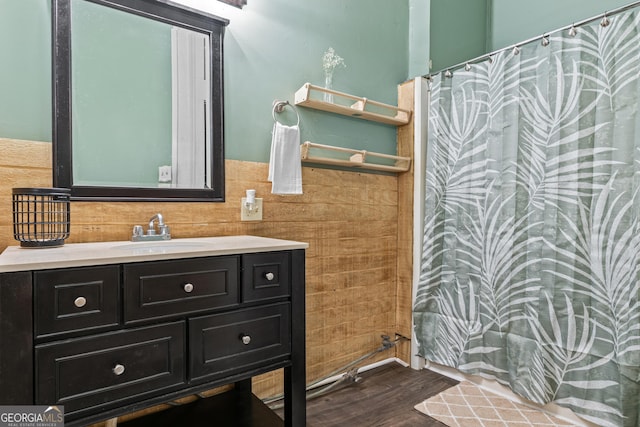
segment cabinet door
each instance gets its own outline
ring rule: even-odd
[[[238,279],[239,262],[237,256],[224,256],[182,260],[128,264],[124,266],[124,319],[126,324],[161,318],[173,318],[187,314],[235,306],[239,304]]]
[[[214,379],[288,359],[291,351],[290,334],[290,303],[281,303],[255,308],[235,311],[230,313],[198,317],[189,320],[190,372],[191,380]]]
[[[119,265],[112,266],[77,268],[43,271],[35,271],[34,276],[34,300],[35,334],[37,338],[113,328],[118,326],[120,318],[119,300],[120,292],[120,274]]]
[[[36,404],[49,405],[56,404],[65,405],[65,414],[69,415],[86,408],[120,406],[129,398],[159,393],[163,390],[185,383],[184,353],[185,343],[185,322],[173,323],[108,333],[36,346],[35,352],[36,364]]]

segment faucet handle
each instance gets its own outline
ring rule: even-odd
[[[144,234],[143,227],[140,225],[134,225],[132,233],[133,238],[134,237],[138,237],[143,235]]]
[[[170,228],[168,225],[164,224],[158,226],[159,235],[163,236],[167,236],[170,235]]]

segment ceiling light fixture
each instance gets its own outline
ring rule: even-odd
[[[171,0],[172,2],[184,5],[188,7],[221,17],[222,18],[229,20],[238,16],[241,12],[241,8],[247,4],[247,0],[219,0],[215,1],[211,0]]]

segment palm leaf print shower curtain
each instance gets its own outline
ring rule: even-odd
[[[638,415],[640,403],[640,109],[640,13],[629,11],[611,17],[606,27],[597,22],[577,28],[577,34],[557,33],[547,39],[496,54],[489,60],[432,78],[426,171],[424,232],[420,275],[414,307],[415,332],[420,355],[434,362],[495,379],[529,400],[542,404],[552,402],[567,407],[598,426],[640,426]]]

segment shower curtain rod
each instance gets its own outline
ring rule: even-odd
[[[439,71],[423,75],[422,77],[430,80],[435,75],[445,72],[450,72],[453,70],[464,67],[470,64],[481,62],[501,52],[511,49],[517,49],[522,46],[535,41],[540,40],[553,34],[581,26],[588,23],[615,15],[636,7],[640,6],[640,0],[638,0],[631,3],[583,20],[552,31],[503,48],[498,49],[474,58],[440,70]]]

